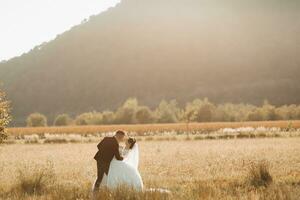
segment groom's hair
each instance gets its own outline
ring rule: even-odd
[[[115,135],[118,136],[125,136],[126,135],[124,131],[120,130],[116,131]]]

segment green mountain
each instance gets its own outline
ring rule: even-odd
[[[15,123],[20,125],[28,114],[36,111],[44,113],[51,117],[59,113],[75,114],[91,110],[103,110],[117,108],[127,97],[137,97],[144,105],[155,106],[163,99],[176,99],[182,104],[195,98],[207,97],[214,102],[239,102],[259,104],[265,99],[276,105],[300,103],[300,2],[296,0],[285,1],[279,0],[227,0],[123,0],[120,4],[96,16],[91,16],[89,20],[59,35],[52,41],[36,47],[27,53],[0,64],[0,79],[12,103]]]

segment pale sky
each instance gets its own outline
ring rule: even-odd
[[[104,11],[120,2],[120,0],[0,0],[0,23],[1,27],[0,32],[0,61],[8,59],[19,55],[30,50],[35,46],[55,38],[55,36],[69,29],[73,26],[81,23],[81,21],[88,18],[92,15]]]

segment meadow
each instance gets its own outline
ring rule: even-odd
[[[63,199],[121,199],[173,199],[177,200],[194,199],[288,199],[296,200],[300,197],[300,137],[272,137],[270,138],[256,138],[204,140],[175,140],[171,141],[161,140],[140,140],[140,170],[146,189],[144,193],[136,193],[127,188],[120,188],[115,191],[101,190],[98,196],[92,196],[91,190],[92,184],[96,176],[96,166],[93,156],[96,150],[96,142],[84,143],[40,144],[8,144],[0,146],[0,199]],[[157,188],[170,190],[170,193],[158,192]]]
[[[211,123],[131,125],[97,126],[79,126],[28,128],[8,128],[9,137],[0,147],[0,199],[10,199],[14,200],[23,199],[63,199],[67,200],[80,199],[102,199],[106,200],[119,199],[150,199],[173,199],[177,200],[194,199],[277,199],[297,200],[300,195],[300,121],[273,121],[268,122]],[[92,157],[97,150],[96,145],[104,136],[113,134],[116,129],[126,130],[130,136],[136,137],[140,146],[140,170],[145,186],[145,191],[141,192],[132,191],[131,188],[121,187],[112,192],[103,187],[95,197],[92,193],[91,188],[96,175],[96,164]]]

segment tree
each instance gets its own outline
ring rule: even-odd
[[[216,116],[215,120],[221,122],[233,122],[237,120],[235,116],[235,108],[233,104],[225,104],[223,105],[218,105],[216,109]]]
[[[94,125],[99,125],[103,124],[103,118],[102,113],[98,112],[93,112],[92,115],[92,119],[91,119],[89,124]]]
[[[115,121],[115,114],[113,112],[109,111],[104,111],[102,114],[102,123],[105,124],[113,124]]]
[[[9,102],[6,101],[5,95],[0,89],[0,143],[2,143],[4,139],[8,138],[7,137],[5,129],[6,125],[7,126],[11,119],[9,113],[10,109]]]
[[[298,119],[299,121],[300,117],[300,106],[297,106],[295,119]]]
[[[276,106],[271,105],[266,99],[264,102],[263,108],[262,106],[261,111],[263,115],[264,120],[265,120],[269,121],[268,120],[272,121],[273,120],[278,120],[283,118],[280,116],[279,115],[275,107]]]
[[[169,102],[162,100],[159,105],[157,109],[155,111],[155,115],[158,123],[174,123],[179,121],[180,115],[181,110],[177,107],[177,103],[176,100],[172,100]]]
[[[78,125],[82,126],[85,125],[89,125],[91,121],[92,117],[93,114],[90,112],[88,113],[83,113],[77,116],[75,120],[75,124]]]
[[[38,113],[32,113],[34,114],[30,114],[27,118],[27,126],[30,127],[43,127],[47,126],[47,119],[45,115]]]
[[[123,107],[118,108],[116,114],[116,123],[121,124],[132,124],[136,123],[136,113],[138,106],[138,102],[136,98],[130,98],[125,101],[125,103],[121,106]]]
[[[140,106],[136,112],[136,117],[137,123],[143,124],[152,123],[153,123],[155,119],[152,111],[146,106]]]
[[[216,107],[210,102],[209,103],[208,99],[204,99],[203,101],[199,99],[197,99],[192,102],[193,103],[188,103],[186,107],[185,113],[185,117],[188,121],[199,122],[210,122],[214,120],[216,111]]]
[[[98,125],[103,124],[103,120],[102,113],[96,112],[86,112],[88,113],[83,113],[76,117],[75,122],[76,125]]]
[[[247,117],[247,121],[263,121],[264,119],[263,113],[262,113],[261,109],[258,108],[256,109],[255,110],[250,112]]]
[[[54,123],[55,126],[66,126],[70,124],[72,120],[68,114],[62,114],[60,115],[59,115],[55,118]]]

